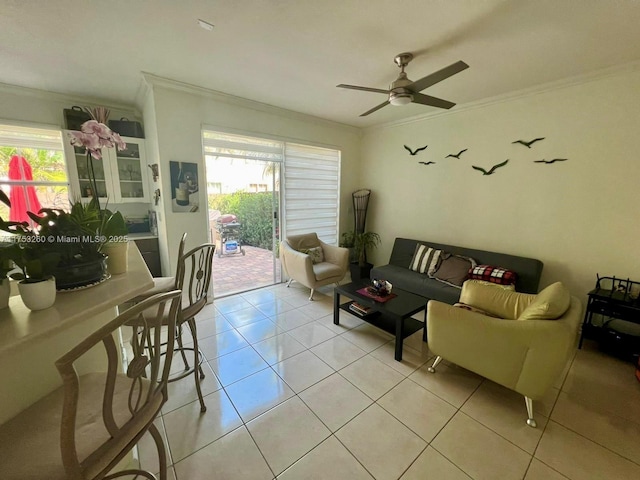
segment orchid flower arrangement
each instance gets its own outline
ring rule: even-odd
[[[74,131],[69,133],[70,141],[71,145],[85,147],[87,154],[98,160],[102,158],[101,151],[102,148],[110,148],[117,147],[119,152],[126,149],[126,143],[121,139],[120,135],[114,132],[104,124],[94,120],[89,120],[81,125],[81,131]]]
[[[81,131],[73,131],[68,134],[71,145],[85,148],[87,155],[87,164],[89,171],[92,194],[92,201],[102,216],[94,170],[93,159],[100,160],[102,157],[101,149],[117,147],[118,151],[126,150],[126,144],[118,134],[114,132],[104,124],[94,119],[89,120],[82,124]]]

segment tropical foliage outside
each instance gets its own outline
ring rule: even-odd
[[[241,233],[240,240],[243,245],[253,246],[269,250],[273,249],[272,231],[273,213],[273,192],[267,192],[251,193],[242,191],[228,194],[209,194],[208,203],[211,210],[217,210],[222,214],[233,214],[237,216],[237,221],[241,223]]]
[[[69,209],[69,204],[66,167],[63,151],[23,148],[0,146],[0,187],[9,196],[10,188],[8,184],[3,185],[3,181],[9,180],[9,163],[13,155],[21,155],[26,159],[32,168],[34,185],[39,199],[43,207],[52,208]],[[0,203],[0,217],[5,218],[9,217],[8,207]],[[37,185],[38,182],[59,182],[61,185]]]

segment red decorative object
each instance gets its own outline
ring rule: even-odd
[[[37,194],[34,186],[24,186],[12,185],[10,191],[10,199],[11,205],[9,221],[22,222],[29,221],[27,210],[38,213],[42,207],[37,197]],[[28,162],[23,156],[13,155],[10,159],[8,177],[11,180],[26,181],[33,181],[32,169]]]
[[[373,294],[368,291],[368,287],[365,287],[358,290],[357,289],[357,293],[362,295],[368,298],[370,298],[377,302],[383,303],[386,302],[391,299],[395,298],[397,295],[393,293],[383,296]]]

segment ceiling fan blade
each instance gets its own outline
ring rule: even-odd
[[[452,102],[451,102],[432,96],[419,93],[413,93],[413,103],[417,103],[425,105],[432,106],[445,109],[449,109],[456,105]]]
[[[390,103],[388,100],[380,104],[364,113],[360,115],[361,117],[366,116],[376,111],[389,104]]]
[[[470,67],[464,61],[459,61],[442,69],[424,77],[414,82],[406,87],[413,92],[419,92],[439,82]]]
[[[336,87],[343,88],[352,89],[356,90],[372,92],[377,93],[389,94],[389,90],[378,89],[376,88],[364,87],[351,85],[341,84],[340,84]]]

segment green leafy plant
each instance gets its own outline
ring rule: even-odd
[[[380,244],[381,240],[379,234],[372,232],[357,233],[352,231],[344,232],[341,237],[342,239],[341,246],[348,248],[352,248],[354,251],[354,257],[358,264],[358,265],[362,267],[366,265],[366,256],[368,251]]]
[[[13,269],[12,264],[11,254],[12,252],[10,244],[0,244],[0,283],[8,276],[9,272]]]

